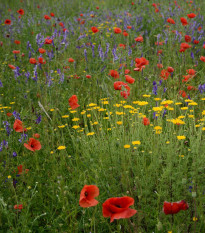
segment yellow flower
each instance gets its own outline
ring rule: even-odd
[[[68,118],[69,116],[70,115],[66,115],[62,116],[62,118]]]
[[[181,107],[181,110],[187,110],[189,108],[187,107]]]
[[[9,179],[12,177],[9,175],[8,178]]]
[[[124,123],[122,121],[118,121],[116,122],[118,125],[122,125]]]
[[[77,118],[73,118],[72,121],[75,121],[73,122],[78,121],[81,119]]]
[[[148,102],[146,101],[139,101],[138,104],[140,106],[148,105]]]
[[[143,97],[145,97],[149,98],[151,95],[144,94]]]
[[[154,98],[155,101],[157,101],[161,100],[161,98]]]
[[[120,112],[116,112],[117,115],[122,115],[126,113]]]
[[[91,136],[95,134],[94,132],[91,132],[87,133],[87,136]]]
[[[184,155],[179,155],[179,157],[184,158]]]
[[[183,103],[179,102],[176,102],[175,105],[181,105]]]
[[[166,144],[170,144],[170,141],[166,141]]]
[[[202,131],[205,131],[205,127],[204,128],[203,126]]]
[[[126,144],[127,145],[124,145],[125,150],[126,149],[130,148],[130,145]]]
[[[50,154],[53,154],[55,152],[51,151]]]
[[[179,140],[182,140],[186,138],[185,136],[177,136],[178,141]]]
[[[140,145],[142,143],[139,141],[132,141],[132,144],[135,145]]]
[[[58,126],[58,128],[64,128],[66,126],[64,125],[60,125],[62,126]]]
[[[198,221],[198,218],[197,217],[193,217],[193,221]]]
[[[91,114],[87,114],[87,117],[90,118],[91,116]]]
[[[75,125],[71,128],[77,129],[81,127],[79,125]]]
[[[56,109],[50,109],[51,112],[55,110]]]
[[[67,148],[64,146],[60,146],[56,149],[61,150],[63,150]]]

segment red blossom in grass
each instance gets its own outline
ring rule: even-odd
[[[184,75],[186,76],[182,76],[185,78],[181,81],[184,82],[188,82],[189,80],[190,79],[194,76],[191,75]]]
[[[174,70],[172,67],[168,67],[167,70],[170,74],[171,73],[175,71]]]
[[[24,10],[22,9],[20,9],[16,12],[19,13],[20,15],[24,15]]]
[[[51,12],[50,15],[52,17],[56,16],[55,15],[55,14]]]
[[[180,48],[180,52],[184,52],[185,50],[192,47],[192,46],[186,43],[181,43]]]
[[[89,79],[91,78],[91,75],[86,75],[86,78]]]
[[[46,38],[44,44],[50,44],[54,41],[52,39]]]
[[[39,137],[40,139],[40,134],[36,133],[35,132],[34,137],[38,139]]]
[[[14,114],[11,113],[10,112],[6,113],[7,116],[10,117]]]
[[[19,44],[22,43],[18,40],[15,40],[14,42],[15,44]]]
[[[39,63],[42,64],[46,64],[46,62],[44,58],[43,57],[39,57],[38,60]]]
[[[199,44],[199,40],[194,40],[193,43],[195,44]]]
[[[125,83],[121,81],[118,81],[114,83],[114,89],[117,90],[122,90],[120,93],[123,98],[127,99],[130,94],[130,87]],[[121,89],[123,88],[124,90]]]
[[[60,25],[63,29],[64,26],[64,23],[63,22],[59,22],[59,27]]]
[[[123,31],[123,36],[127,37],[128,36],[130,35],[125,31]]]
[[[129,218],[136,214],[137,212],[136,210],[129,208],[130,206],[134,204],[134,199],[130,197],[126,196],[122,197],[115,197],[107,199],[103,204],[103,216],[106,217],[110,218],[110,222],[112,222],[116,219],[122,219]]]
[[[176,202],[169,202],[165,201],[163,207],[163,211],[166,215],[171,214],[176,214],[180,211],[183,210],[187,210],[189,207],[187,203],[183,200],[182,201]]]
[[[7,25],[10,25],[11,24],[11,20],[10,19],[6,19],[4,23]]]
[[[23,205],[21,204],[17,205],[14,205],[14,209],[15,209],[18,210],[16,209],[22,210],[23,209]]]
[[[185,35],[185,41],[187,42],[191,42],[191,36],[187,35]]]
[[[13,50],[12,53],[15,54],[19,54],[20,52],[20,50]]]
[[[205,62],[205,56],[201,56],[200,59],[201,61]]]
[[[29,62],[32,64],[36,64],[37,62],[35,58],[30,58]]]
[[[114,78],[116,79],[119,78],[119,73],[115,70],[110,70],[109,75],[110,75]]]
[[[12,70],[16,69],[16,67],[10,64],[8,64],[9,68],[14,69]]]
[[[139,58],[136,58],[135,61],[136,62],[135,67],[137,67],[133,70],[137,71],[140,71],[146,67],[144,66],[149,64],[149,61],[147,60],[143,57]]]
[[[126,75],[130,73],[131,71],[129,69],[125,69],[124,74]]]
[[[131,84],[133,84],[135,81],[135,79],[128,75],[125,75],[126,81],[127,82]]]
[[[114,30],[115,35],[116,34],[118,34],[122,33],[122,30],[120,28],[116,27]]]
[[[99,196],[99,190],[97,186],[93,185],[85,185],[81,191],[80,196],[79,205],[84,208],[95,206],[99,203],[98,202],[96,199],[93,199],[98,196]]]
[[[39,48],[39,53],[43,54],[44,52],[45,54],[46,50],[42,48]]]
[[[161,69],[163,68],[163,64],[157,64],[157,66],[160,70]]]
[[[23,127],[23,125],[22,121],[21,121],[18,119],[16,119],[14,123],[13,128],[16,132],[18,132],[22,133],[27,131],[27,129]]]
[[[191,13],[186,15],[190,18],[195,18],[197,16],[195,15],[197,14]]]
[[[76,95],[74,95],[70,97],[68,101],[69,101],[69,104],[72,109],[73,110],[79,107],[81,105],[78,105],[78,99]]]
[[[166,70],[162,70],[161,73],[160,77],[165,80],[167,80],[170,75],[170,73]]]
[[[196,73],[197,72],[193,69],[189,69],[185,71],[190,75],[194,76]]]
[[[119,44],[119,47],[125,49],[126,47],[126,45],[124,44]]]
[[[188,24],[188,23],[186,19],[186,18],[181,17],[181,22],[183,26],[189,25]]]
[[[127,26],[127,29],[132,29],[132,26]]]
[[[167,22],[171,24],[175,24],[175,22],[172,18],[168,18],[167,21]]]
[[[96,27],[91,27],[92,32],[95,33],[99,32],[99,29]]]
[[[75,60],[73,58],[69,58],[68,61],[68,62],[73,63]]]
[[[18,170],[18,174],[22,174],[23,170],[23,165],[19,165],[17,168]]]
[[[49,20],[51,19],[50,16],[46,15],[44,15],[44,19]]]
[[[143,42],[144,40],[142,36],[141,35],[136,38],[135,39],[136,42]]]
[[[142,122],[145,126],[150,124],[150,120],[148,118],[144,117],[142,121]]]
[[[39,141],[33,138],[30,138],[28,142],[28,144],[24,143],[24,147],[25,147],[29,150],[35,152],[36,150],[40,150],[41,149],[41,145]]]

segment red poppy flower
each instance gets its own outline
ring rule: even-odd
[[[191,75],[184,75],[186,76],[182,76],[185,78],[181,81],[184,82],[188,82],[189,80],[190,79],[194,76]]]
[[[127,26],[127,29],[132,29],[132,26]]]
[[[7,116],[10,117],[14,114],[11,113],[10,112],[6,113]]]
[[[20,50],[13,50],[13,52],[12,50],[13,54],[19,54],[20,52]]]
[[[114,78],[116,79],[119,78],[119,73],[115,70],[110,70],[109,76],[110,75]]]
[[[59,26],[64,27],[64,23],[62,21],[61,23],[60,21]]]
[[[23,127],[23,125],[22,121],[21,121],[18,119],[16,119],[14,123],[13,128],[16,132],[20,132],[20,133],[28,131],[27,130],[27,129]]]
[[[85,20],[83,20],[81,21],[80,22],[81,25],[85,24]]]
[[[11,23],[11,20],[10,19],[6,19],[4,23],[8,25],[12,24]]]
[[[118,34],[122,33],[122,30],[121,29],[116,27],[114,30],[115,35],[116,34]]]
[[[188,23],[186,19],[186,18],[181,17],[181,22],[183,26],[189,25],[188,24]]]
[[[162,70],[161,73],[161,75],[160,75],[162,79],[167,80],[170,75],[170,73],[166,70]]]
[[[190,75],[195,75],[196,71],[193,69],[189,69],[185,71]]]
[[[69,58],[68,61],[68,62],[73,63],[75,60],[73,58]]]
[[[169,202],[165,201],[163,207],[163,211],[166,215],[171,214],[175,214],[179,212],[181,210],[187,210],[189,207],[187,203],[183,200],[182,201],[176,202]]]
[[[16,67],[10,64],[7,65],[12,69],[16,69]]]
[[[18,174],[22,174],[23,170],[23,166],[21,165],[20,164],[17,168],[18,170]]]
[[[139,58],[136,58],[135,61],[136,62],[135,67],[137,67],[133,70],[137,71],[140,71],[146,67],[144,66],[149,64],[149,61],[147,60],[143,57]]]
[[[142,121],[142,122],[145,126],[150,124],[150,122],[148,118],[144,117]]]
[[[199,40],[194,40],[193,43],[195,44],[199,44]]]
[[[119,48],[120,47],[124,49],[126,48],[126,45],[124,44],[119,44]]]
[[[77,96],[75,95],[74,95],[70,97],[68,101],[69,101],[69,104],[72,109],[75,109],[79,107],[80,105],[79,106],[77,102],[78,102]]]
[[[191,36],[187,35],[185,35],[185,41],[187,42],[191,42]]]
[[[143,42],[144,40],[142,36],[141,35],[139,36],[136,38],[135,37],[135,41],[139,42]]]
[[[179,52],[184,52],[185,50],[192,47],[192,46],[186,43],[181,43],[180,48],[181,51]]]
[[[40,150],[41,149],[41,145],[39,141],[33,138],[30,138],[27,145],[25,142],[24,145],[27,149],[32,151],[35,152],[36,150]]]
[[[24,10],[22,9],[20,9],[16,12],[19,13],[20,15],[24,15]]]
[[[14,205],[14,209],[19,209],[19,210],[23,209],[23,205],[21,204],[17,205]]]
[[[44,19],[49,20],[51,19],[50,16],[46,15],[44,15]]]
[[[168,67],[167,70],[170,74],[171,73],[175,71],[174,70],[172,67]]]
[[[121,90],[122,88],[122,87],[126,89],[126,90],[120,92],[121,96],[125,98],[126,100],[130,94],[130,87],[125,83],[121,81],[118,81],[114,83],[114,89],[117,90]]]
[[[91,27],[92,32],[95,33],[99,32],[99,29],[96,27]]]
[[[123,31],[123,35],[126,37],[130,35],[125,31]]]
[[[35,58],[30,58],[29,62],[32,64],[36,64],[37,62]]]
[[[113,222],[115,218],[116,219],[129,218],[136,214],[137,212],[136,210],[128,208],[134,204],[134,199],[130,197],[126,196],[123,197],[116,197],[107,199],[103,204],[103,216],[106,217],[110,217],[110,222]]]
[[[98,203],[98,201],[94,199],[95,197],[99,196],[99,190],[97,186],[93,185],[85,185],[81,191],[80,196],[79,204],[80,206],[85,208],[87,207],[96,206]]]
[[[51,12],[50,15],[52,17],[56,16],[55,15],[55,14]]]
[[[168,18],[167,21],[167,22],[171,24],[175,24],[175,22],[172,18]]]
[[[39,48],[39,53],[43,54],[44,52],[45,54],[46,50],[42,48]]]
[[[52,39],[46,38],[44,44],[50,44],[54,41]]]
[[[131,71],[129,69],[125,69],[124,74],[126,75],[130,73]]]
[[[126,81],[127,82],[131,84],[133,84],[135,81],[135,79],[128,75],[125,75]]]
[[[22,43],[18,40],[15,40],[14,42],[15,44],[19,44]]]
[[[191,13],[186,15],[190,18],[195,18],[197,16],[195,15],[197,14]]]
[[[203,56],[201,56],[200,59],[201,61],[205,62],[205,57]]]
[[[44,58],[43,57],[39,57],[38,60],[39,63],[42,64],[46,64],[46,62]]]
[[[157,64],[157,66],[160,70],[161,69],[163,68],[163,64]]]
[[[91,77],[91,75],[86,75],[86,78],[90,79]]]
[[[196,90],[198,89],[193,86],[189,86],[191,85],[187,86],[187,90]]]
[[[201,26],[196,30],[201,31],[202,27]]]

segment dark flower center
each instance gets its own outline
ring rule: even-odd
[[[116,204],[115,206],[119,208],[121,208],[121,206]]]
[[[34,146],[32,143],[31,145],[32,149]]]
[[[83,194],[87,197],[88,196],[88,192],[87,191]]]

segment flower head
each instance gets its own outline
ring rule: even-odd
[[[94,199],[95,197],[99,196],[99,188],[97,186],[93,185],[85,185],[81,191],[80,196],[79,204],[80,206],[85,208],[88,207],[94,206],[98,204],[98,201]]]

